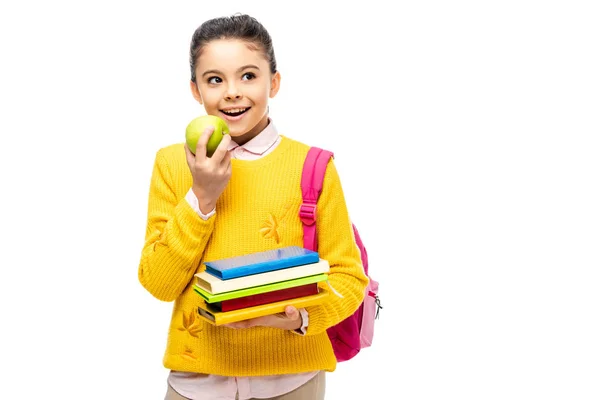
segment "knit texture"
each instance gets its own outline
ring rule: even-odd
[[[197,315],[197,306],[202,300],[193,290],[194,274],[204,269],[202,262],[295,245],[303,247],[303,228],[298,216],[301,199],[300,181],[304,159],[308,151],[307,145],[282,136],[282,141],[272,153],[254,161],[232,160],[232,178],[217,203],[215,215],[206,221],[199,217],[184,198],[192,184],[192,178],[186,160],[183,144],[175,144],[157,151],[150,185],[146,236],[138,271],[139,281],[157,299],[174,302],[163,364],[168,369],[229,376],[251,376],[296,373],[319,370],[335,371],[336,361],[326,330],[352,314],[362,302],[368,280],[363,271],[339,177],[332,160],[328,165],[322,194],[317,205],[318,219],[319,255],[330,262],[329,282],[343,297],[331,294],[325,304],[307,307],[310,322],[305,336],[289,331],[264,327],[237,329],[213,326]]]

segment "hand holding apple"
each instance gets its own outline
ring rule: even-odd
[[[185,136],[186,142],[193,154],[195,154],[199,138],[205,130],[207,128],[213,126],[214,130],[206,145],[206,153],[207,157],[212,157],[216,149],[223,138],[223,136],[229,134],[229,128],[224,120],[216,116],[210,115],[205,115],[196,118],[191,121],[186,128],[186,132]]]
[[[199,117],[203,120],[196,119],[190,123],[191,127],[186,132],[186,145],[184,145],[187,161],[192,177],[192,190],[198,200],[198,205],[202,214],[208,214],[215,208],[218,199],[229,182],[231,175],[231,156],[227,149],[231,141],[231,137],[227,134],[216,135],[217,145],[209,150],[209,142],[215,135],[217,127],[212,123],[206,123],[211,119],[204,117]],[[196,132],[199,132],[198,138],[194,137]],[[222,125],[219,133],[223,132]]]

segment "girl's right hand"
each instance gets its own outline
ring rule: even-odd
[[[231,139],[230,135],[225,135],[212,156],[207,158],[206,151],[206,145],[210,136],[214,130],[214,127],[209,127],[203,132],[198,140],[195,156],[190,150],[186,143],[185,147],[187,162],[193,178],[193,184],[192,189],[198,200],[200,209],[202,213],[207,214],[213,210],[219,197],[226,187],[231,176],[231,156],[227,149]]]

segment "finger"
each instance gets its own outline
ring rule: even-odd
[[[229,158],[227,166],[225,173],[229,178],[230,179],[231,179],[232,173],[232,168],[231,159]]]
[[[228,168],[228,170],[231,168],[231,152],[227,151],[224,156],[222,161],[221,162],[221,166],[227,166]]]
[[[227,324],[222,325],[229,328],[238,329],[242,329],[247,327],[247,321],[239,321],[231,323]]]
[[[262,326],[272,326],[273,322],[273,316],[271,315],[266,315],[268,316],[263,316],[251,319],[246,321],[247,325],[247,327]]]
[[[208,141],[210,137],[214,131],[214,126],[210,126],[206,128],[205,129],[198,140],[196,148],[196,159],[201,158],[203,159],[207,157],[206,154],[206,149]]]
[[[291,306],[287,306],[285,309],[285,314],[289,319],[296,320],[299,316],[299,312],[296,307]]]
[[[225,134],[216,149],[211,158],[215,160],[221,164],[223,160],[228,153],[229,155],[228,148],[228,147],[231,141],[231,137],[229,134]]]
[[[185,154],[186,152],[186,157],[187,161],[190,166],[194,164],[195,160],[195,156],[190,149],[187,144],[184,144]]]

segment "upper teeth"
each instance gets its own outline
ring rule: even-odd
[[[246,110],[245,108],[239,108],[237,109],[233,109],[225,110],[226,113],[233,113],[242,112]]]

